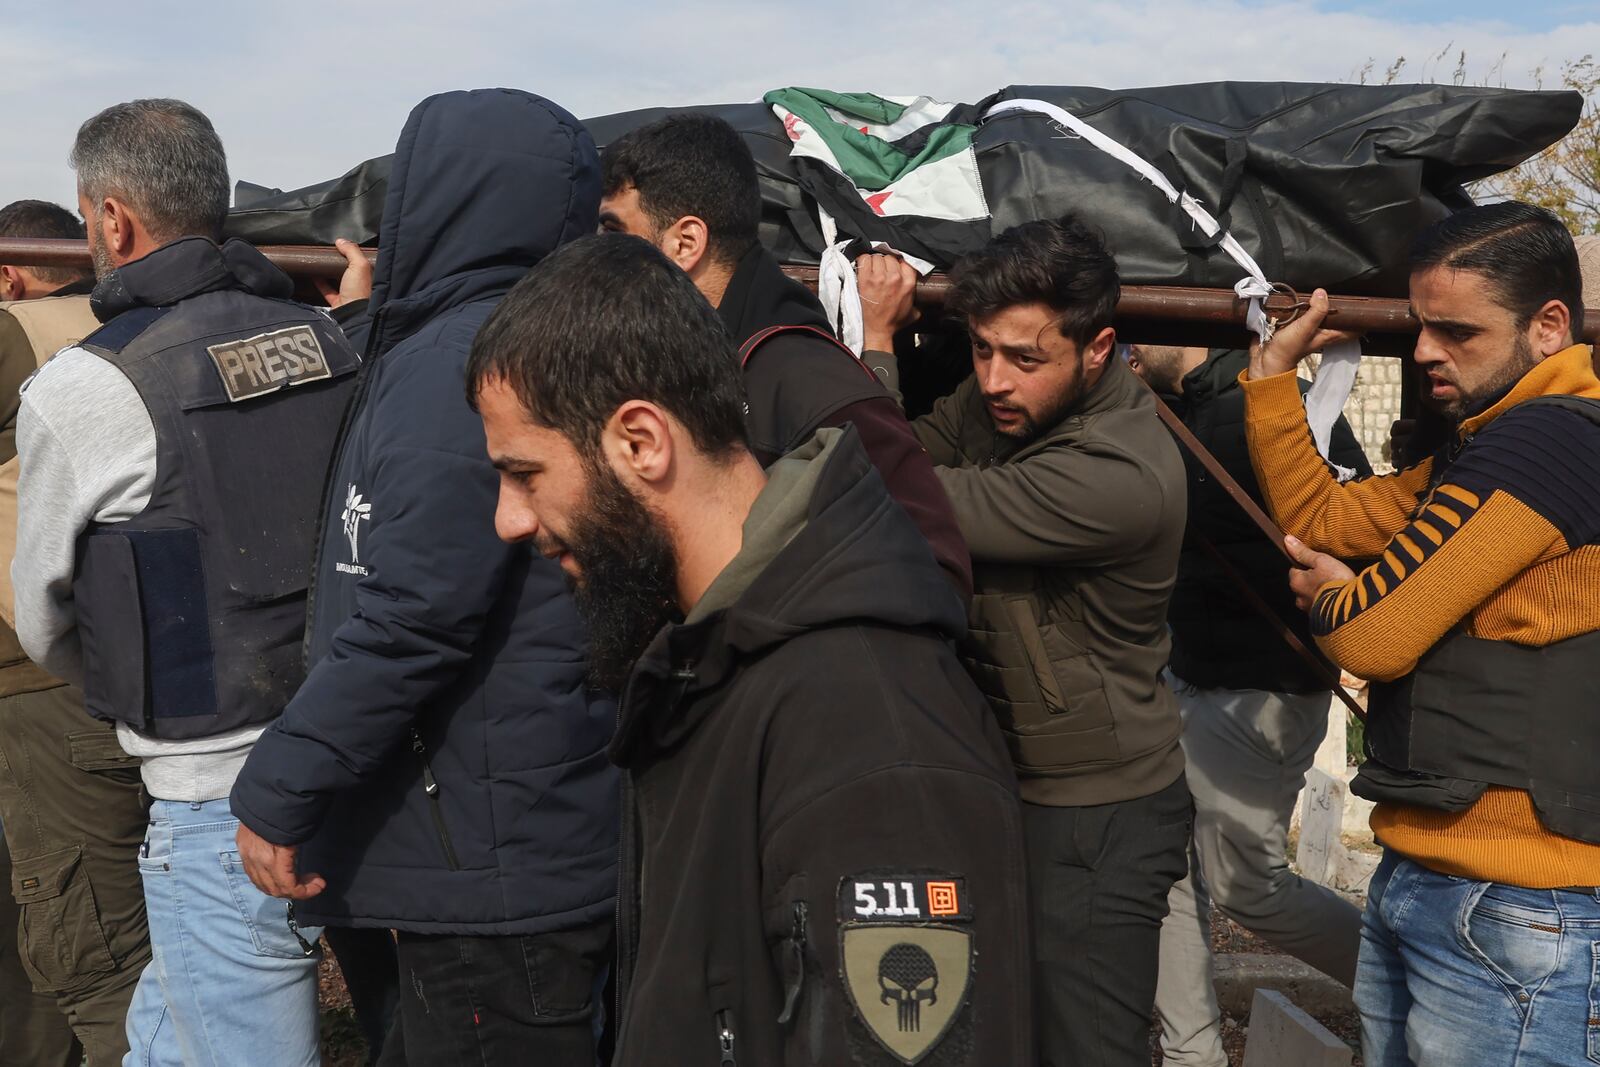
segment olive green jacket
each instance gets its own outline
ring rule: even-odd
[[[1177,447],[1157,417],[1153,398],[1121,360],[1114,357],[1100,378],[1056,425],[1020,448],[994,430],[975,380],[970,378],[913,425],[934,463],[973,556],[975,588],[965,659],[998,717],[1016,765],[1023,800],[1045,805],[1095,805],[1144,797],[1170,785],[1183,770],[1177,704],[1161,677],[1171,647],[1165,622],[1186,522],[1186,475]]]

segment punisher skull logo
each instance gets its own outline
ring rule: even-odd
[[[914,944],[898,943],[885,952],[879,963],[878,976],[881,992],[881,1003],[896,1005],[898,1029],[902,1032],[915,1032],[921,1030],[921,1008],[924,1001],[933,1006],[937,1004],[938,972],[933,960],[924,949]]]
[[[879,922],[845,923],[841,928],[841,953],[845,983],[854,1011],[874,1040],[903,1064],[918,1064],[939,1044],[959,1018],[972,986],[972,936],[969,930],[947,925]]]

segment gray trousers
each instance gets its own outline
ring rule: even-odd
[[[1210,950],[1209,904],[1251,932],[1347,985],[1352,984],[1360,942],[1361,912],[1331,890],[1290,872],[1286,853],[1289,822],[1299,792],[1328,726],[1329,694],[1286,694],[1247,690],[1201,690],[1169,675],[1185,721],[1182,741],[1196,810],[1189,876],[1176,884],[1169,896],[1169,914],[1162,927],[1156,1004],[1165,1063],[1171,1067],[1228,1067],[1221,1041],[1221,1018],[1214,987],[1215,969]]]

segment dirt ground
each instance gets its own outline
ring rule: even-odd
[[[319,971],[319,980],[321,1007],[321,1043],[325,1067],[363,1067],[367,1063],[366,1044],[359,1031],[342,976],[331,952],[323,941],[323,958]]]
[[[322,1044],[325,1067],[363,1067],[366,1063],[366,1045],[357,1028],[343,980],[330,952],[325,950],[320,975],[322,1010]],[[1213,948],[1216,953],[1252,953],[1281,954],[1275,948],[1214,912],[1212,919]],[[1248,1033],[1247,1020],[1224,1014],[1223,1041],[1232,1067],[1241,1067]],[[1353,1067],[1361,1067],[1362,1061],[1359,1053],[1357,1019],[1353,1011],[1319,1018],[1321,1023],[1355,1049]],[[1151,1067],[1162,1064],[1162,1057],[1157,1046],[1156,1035],[1151,1033]]]

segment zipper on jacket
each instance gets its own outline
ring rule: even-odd
[[[411,732],[413,749],[421,762],[424,790],[429,800],[430,808],[436,831],[442,846],[449,869],[455,871],[460,869],[458,861],[443,816],[438,783],[431,769],[425,748],[419,733],[413,728]]]
[[[717,1011],[716,1018],[720,1056],[719,1064],[728,1067],[737,1067],[734,1051],[735,1039],[728,1011]]]
[[[806,903],[802,901],[794,903],[791,933],[786,943],[789,976],[786,981],[784,1005],[777,1021],[780,1026],[787,1025],[793,1020],[799,1005],[805,982],[805,953],[808,936],[808,916]]]
[[[618,890],[614,915],[616,943],[615,1020],[617,1039],[612,1060],[621,1062],[624,1012],[637,963],[638,917],[642,909],[644,864],[639,843],[641,826],[632,771],[624,768],[620,791],[620,823],[618,845]],[[625,711],[631,703],[635,680],[631,672],[617,700],[616,727],[620,731]],[[672,704],[679,702],[695,678],[691,661],[670,673],[682,686]],[[729,1051],[724,1062],[732,1065],[731,1052],[732,1032],[728,1031]]]
[[[633,870],[635,859],[632,846],[636,820],[631,772],[624,770],[621,776],[617,904],[614,910],[615,939],[617,962],[614,986],[614,1025],[618,1039],[613,1050],[613,1059],[620,1050],[624,1003],[631,984],[636,947],[633,943],[634,918],[637,904]]]
[[[618,889],[614,911],[616,966],[614,989],[614,1028],[617,1035],[612,1058],[619,1061],[622,1048],[623,1010],[632,980],[636,954],[635,935],[636,917],[639,906],[638,887],[635,883],[635,866],[638,859],[635,848],[637,814],[632,771],[622,769],[619,793],[620,821],[618,843]],[[633,680],[631,672],[616,700],[616,732],[620,732],[623,716],[633,689]]]

